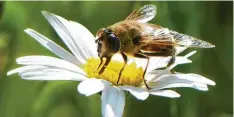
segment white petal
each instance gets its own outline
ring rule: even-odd
[[[167,68],[167,70],[171,70],[172,69],[180,63],[174,62],[176,63],[174,63]],[[197,51],[193,51],[184,56],[184,58],[187,58],[195,54],[196,52]]]
[[[25,72],[32,69],[38,70],[38,71],[49,67],[44,66],[40,66],[32,65],[30,66],[26,66],[14,69],[8,72],[7,71],[7,76],[17,73],[20,73]]]
[[[125,103],[125,96],[124,92],[120,89],[114,86],[115,87],[109,87],[105,88],[102,92],[102,98],[101,96],[102,102],[102,113],[103,117],[122,117],[123,112]]]
[[[195,81],[191,80],[194,78],[190,79],[191,76],[186,74],[166,74],[168,75],[164,75],[159,78],[157,78],[154,82],[153,80],[154,84],[152,82],[151,84],[151,88],[153,88],[153,90],[156,90],[168,88],[184,87],[188,87],[203,91],[207,91],[208,90],[207,85],[202,83],[202,82]]]
[[[170,55],[169,57],[150,57],[150,59],[147,71],[146,73],[152,72],[152,70],[155,70],[161,68],[166,67],[169,62],[171,59]],[[177,56],[175,59],[175,63],[171,65],[167,68],[165,69],[168,70],[173,69],[176,65],[190,63],[192,63],[192,61],[187,58],[189,57],[196,53],[196,51],[193,51],[184,56]],[[145,59],[138,58],[134,58],[138,68],[139,67],[145,68],[146,66],[146,64],[147,60]],[[184,47],[183,49],[185,49]]]
[[[53,57],[47,56],[23,56],[25,57],[21,57],[16,60],[18,64],[25,65],[38,65],[47,66],[55,68],[63,69],[69,71],[76,72],[81,74],[85,74],[83,75],[87,74],[81,69],[77,66],[64,60]]]
[[[69,24],[69,22],[65,19],[60,18],[60,19],[58,18],[53,14],[46,11],[42,11],[42,13],[54,29],[61,38],[63,41],[72,52],[73,53],[76,55],[78,52],[79,54],[79,49],[78,51],[77,46],[72,36],[67,28],[67,27]]]
[[[148,98],[149,94],[146,90],[141,88],[130,86],[119,86],[119,88],[121,88],[123,90],[129,91],[130,93],[138,99],[140,100],[144,100]]]
[[[208,91],[208,88],[206,84],[194,83],[193,82],[187,83],[178,83],[174,82],[176,83],[166,84],[167,83],[163,84],[162,84],[158,86],[159,85],[155,86],[152,87],[154,91],[155,88],[156,90],[160,89],[173,88],[184,87],[188,87],[196,89],[202,91]]]
[[[189,47],[176,47],[176,55],[180,54],[182,52],[188,48]]]
[[[79,46],[79,48],[81,48],[89,55],[86,57],[98,57],[97,48],[97,46],[95,42],[95,38],[94,36],[87,28],[80,24],[76,22],[70,21],[70,26],[69,30],[74,37],[75,37],[75,42],[80,45]],[[78,43],[83,43],[81,44]]]
[[[148,66],[148,70],[146,71],[151,72],[153,70],[161,68],[166,67],[169,62],[171,58],[172,57],[150,57],[149,65]],[[176,56],[175,62],[176,66],[178,64],[182,64],[191,63],[192,61],[184,57],[180,56],[178,56],[177,58]],[[145,68],[146,66],[147,59],[146,61],[146,59],[136,58],[135,57],[135,62],[136,62],[138,67],[140,67]]]
[[[148,71],[155,69],[166,67],[171,59],[171,57],[161,57],[157,58],[158,60],[154,60],[157,59],[154,57],[153,57],[150,62],[151,62],[149,65],[149,70]],[[190,63],[193,61],[186,59],[188,58],[178,56],[177,58],[176,56],[175,63],[174,64],[178,65],[179,64],[183,64]],[[158,62],[156,63],[155,61],[156,61]],[[158,67],[155,67],[156,66]]]
[[[187,58],[195,54],[197,51],[193,51],[184,56],[185,57]]]
[[[21,76],[22,79],[27,80],[31,80],[46,81],[54,81],[52,80],[57,81],[67,81],[65,80],[69,81],[67,80],[72,81],[81,81],[83,80],[78,80],[78,78],[67,76],[63,77],[58,75],[44,75],[38,76],[34,75],[36,76],[29,76],[31,77],[25,76]],[[77,77],[79,77],[78,75]]]
[[[176,98],[180,97],[180,93],[179,95],[177,92],[170,90],[158,90],[150,92],[151,95],[155,95],[160,96],[172,98]]]
[[[93,78],[85,80],[79,84],[77,90],[78,88],[79,93],[80,93],[86,96],[91,96],[89,95],[95,94],[103,90],[104,88],[109,86],[110,84],[110,83],[104,80],[96,79]]]
[[[203,91],[208,91],[209,90],[206,84],[198,83],[194,83],[194,86],[193,87],[198,90]]]
[[[63,48],[52,41],[46,37],[35,31],[31,29],[26,29],[25,32],[32,37],[42,45],[49,50],[61,58],[72,63],[79,65],[83,63],[84,63],[84,61],[78,60],[75,56],[71,54]]]
[[[213,81],[203,76],[197,74],[191,73],[190,74],[186,74],[188,75],[187,79],[195,82],[199,82],[205,84],[212,85],[213,86],[217,84]]]
[[[145,77],[146,81],[149,82],[155,82],[155,80],[161,77],[161,76],[171,74],[171,72],[167,70],[153,70],[149,72],[148,72]]]
[[[82,81],[87,79],[87,76],[80,74],[68,71],[67,71],[60,69],[53,69],[47,68],[49,69],[44,69],[41,71],[32,71],[21,73],[20,72],[20,77],[21,75],[22,79],[29,80],[67,80],[78,81]]]
[[[133,62],[135,62],[138,68],[140,67],[145,68],[146,66],[147,60],[145,59],[139,58],[135,58],[134,57]],[[149,67],[151,65],[153,65],[149,63]],[[156,67],[158,66],[153,66]],[[151,61],[150,60],[150,62],[151,62]],[[155,65],[155,64],[154,63],[154,65]],[[149,71],[149,70],[148,69],[148,71]]]
[[[22,79],[29,80],[69,80],[78,81],[82,81],[86,79],[87,79],[87,75],[86,77],[85,75],[73,72],[64,70],[62,69],[52,68],[47,66],[43,66],[29,65],[31,66],[26,66],[15,69],[7,73],[9,74],[6,75],[10,75],[14,73],[19,73]]]
[[[112,56],[112,60],[115,60],[120,62],[124,62],[123,58],[122,58],[121,54],[117,53]]]
[[[81,39],[79,38],[74,37],[74,27],[71,25],[74,25],[74,23],[71,23],[65,19],[61,17],[45,11],[44,11],[42,12],[45,17],[49,22],[51,25],[55,30],[59,36],[60,36],[63,41],[76,57],[80,59],[81,58],[86,60],[91,57],[93,57],[89,54],[93,52],[89,52],[89,46],[82,40],[83,36]],[[81,36],[83,32],[77,32],[75,33],[80,33]],[[96,38],[93,38],[93,42],[94,40]]]

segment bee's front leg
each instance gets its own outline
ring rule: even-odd
[[[112,57],[106,57],[106,59],[105,64],[104,64],[99,72],[99,74],[102,74],[107,66],[110,62]]]
[[[117,85],[119,83],[121,75],[122,75],[122,72],[126,66],[128,59],[126,55],[122,52],[121,54],[124,61],[124,65],[121,69],[119,73],[118,80],[117,81]]]
[[[103,62],[103,56],[102,58],[101,56],[99,65],[96,70],[93,71],[95,72],[99,69]]]

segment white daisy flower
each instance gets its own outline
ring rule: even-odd
[[[150,94],[153,95],[162,96],[172,98],[176,98],[181,96],[177,92],[170,90],[167,88],[184,87],[188,87],[203,91],[208,91],[207,85],[215,85],[215,82],[204,77],[193,73],[186,74],[180,73],[172,74],[168,71],[179,64],[191,63],[191,61],[187,58],[195,53],[194,51],[182,57],[178,56],[176,59],[175,63],[165,70],[154,70],[160,68],[165,67],[170,59],[170,57],[152,57],[150,60],[149,67],[145,78],[148,84],[152,89],[148,90],[144,85],[142,78],[143,70],[146,64],[146,60],[134,58],[129,61],[127,66],[124,70],[119,84],[117,85],[116,83],[119,71],[123,65],[123,63],[120,56],[116,55],[106,69],[105,72],[100,75],[94,71],[97,67],[100,61],[96,50],[95,37],[82,25],[73,21],[69,21],[61,17],[51,13],[44,11],[42,13],[72,53],[72,54],[46,37],[31,29],[27,29],[24,31],[46,48],[58,56],[58,58],[47,56],[25,56],[21,57],[16,60],[17,64],[24,65],[21,67],[8,72],[7,75],[18,73],[22,79],[29,80],[66,80],[81,81],[77,88],[78,92],[84,95],[89,96],[101,92],[102,108],[102,113],[103,117],[121,117],[123,113],[125,102],[125,95],[124,91],[128,91],[139,100],[145,100]],[[177,48],[179,53],[180,52],[187,48]]]

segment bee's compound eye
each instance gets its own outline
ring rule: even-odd
[[[118,37],[114,34],[113,33],[108,35],[108,39],[109,49],[110,49],[115,53],[119,51],[120,47],[120,41]]]
[[[111,38],[113,40],[118,40],[118,38],[112,33],[108,35],[108,38]]]

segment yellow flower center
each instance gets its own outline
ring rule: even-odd
[[[101,74],[98,73],[101,68],[105,62],[104,60],[103,63],[99,69],[97,71],[97,68],[100,62],[100,59],[96,58],[90,58],[87,62],[87,63],[83,65],[83,70],[87,73],[88,77],[93,78],[103,79],[108,81],[112,83],[113,85],[117,85],[117,86],[121,85],[125,85],[138,86],[142,83],[143,79],[142,80],[143,70],[142,68],[137,68],[135,63],[132,63],[128,65],[127,64],[123,71],[118,84],[117,83],[118,78],[120,70],[123,67],[124,63],[119,61],[111,60],[110,64],[106,67],[105,71]]]

